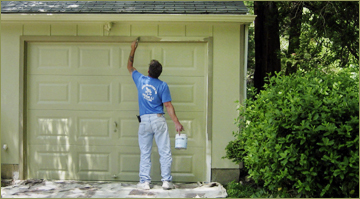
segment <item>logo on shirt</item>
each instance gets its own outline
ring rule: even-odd
[[[152,98],[153,92],[156,96],[157,92],[157,91],[155,87],[151,85],[147,84],[142,86],[143,94],[142,94],[144,99],[151,102],[155,99],[154,98],[153,96]]]

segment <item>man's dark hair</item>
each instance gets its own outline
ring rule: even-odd
[[[162,71],[162,65],[156,60],[151,60],[149,67],[149,76],[153,78],[157,78],[161,75]]]

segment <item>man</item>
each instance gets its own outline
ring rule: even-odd
[[[164,117],[163,104],[165,106],[169,115],[175,124],[176,131],[180,133],[180,131],[184,130],[175,113],[174,107],[171,102],[171,98],[168,84],[158,79],[162,71],[162,66],[157,60],[152,60],[149,66],[148,76],[145,76],[140,73],[133,67],[134,57],[138,42],[134,41],[131,45],[131,50],[127,67],[136,85],[138,92],[138,99],[141,122],[139,126],[138,137],[139,145],[141,154],[140,155],[140,168],[139,173],[140,181],[137,186],[138,188],[148,190],[150,189],[150,184],[151,180],[150,176],[151,164],[151,155],[153,139],[154,137],[158,148],[160,158],[162,182],[163,182],[162,189],[173,189],[171,170],[172,157],[171,152],[170,141],[167,124]]]

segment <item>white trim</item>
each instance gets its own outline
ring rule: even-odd
[[[249,24],[255,20],[256,15],[237,15],[215,14],[198,15],[194,14],[1,14],[1,22],[48,22],[52,21],[73,22],[107,22],[111,21],[116,22],[116,21],[129,22],[147,22],[151,21],[164,22],[233,22]]]
[[[245,49],[244,56],[244,67],[243,72],[244,70],[244,77],[243,82],[244,88],[243,92],[244,99],[244,103],[247,98],[247,75],[248,59],[248,48],[249,38],[248,40],[249,34],[249,25],[245,25],[245,36],[244,51]]]

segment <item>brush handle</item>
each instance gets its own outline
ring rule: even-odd
[[[136,47],[137,48],[139,40],[140,40],[140,38],[139,36],[136,40],[135,48]]]

